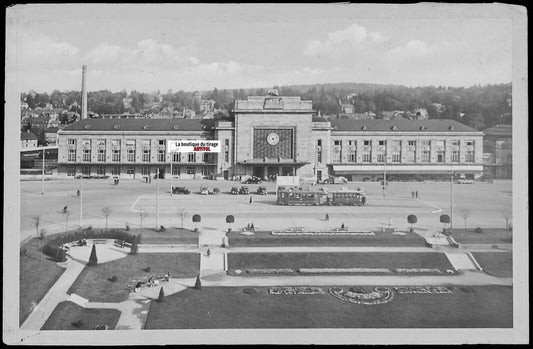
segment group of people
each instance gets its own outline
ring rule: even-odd
[[[165,281],[170,281],[171,279],[171,273],[167,272],[163,277],[159,276],[155,277],[151,276],[148,278],[147,282],[138,281],[135,285],[133,289],[134,292],[139,292],[140,288],[145,284],[149,287],[153,287],[159,285],[160,280],[162,279]]]
[[[81,239],[78,241],[78,246],[86,246],[87,244],[87,242],[85,238]]]
[[[412,191],[412,198],[417,198],[418,200],[419,196],[418,191]]]
[[[253,223],[248,223],[246,227],[246,231],[247,230],[255,231],[254,223],[252,222]]]
[[[118,177],[114,177],[114,184],[117,185],[119,184],[119,178]]]

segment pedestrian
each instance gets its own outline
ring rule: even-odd
[[[415,196],[415,192],[413,191],[410,193],[412,194],[412,198],[416,197]]]
[[[251,205],[253,200],[251,196],[250,195],[249,202]]]
[[[325,221],[329,221],[329,214],[326,214],[325,217]]]
[[[415,192],[415,196],[418,200],[419,195],[418,197],[418,191]]]
[[[252,231],[255,231],[254,225],[252,221],[250,228]]]
[[[80,194],[80,190],[77,190],[77,195],[79,198]]]
[[[341,229],[345,229],[345,224],[343,223],[342,222]]]
[[[149,179],[149,183],[151,183],[151,175],[149,175],[148,178]]]
[[[211,253],[210,249],[208,247],[207,252],[207,257],[209,257]]]
[[[63,213],[66,213],[68,210],[68,206],[66,206],[68,205],[64,206],[63,211]]]

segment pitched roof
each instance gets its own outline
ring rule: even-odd
[[[512,135],[512,125],[502,124],[503,125],[498,125],[488,128],[483,131],[486,135],[491,136],[502,136],[511,137]]]
[[[214,124],[213,120],[205,119],[164,119],[87,119],[81,120],[64,128],[63,131],[209,131]]]
[[[38,140],[37,136],[34,133],[30,132],[21,132],[21,140]]]
[[[43,132],[48,133],[57,133],[57,132],[59,129],[59,127],[50,127],[48,128]]]
[[[402,119],[385,120],[381,119],[356,120],[351,119],[346,120],[332,120],[331,123],[334,128],[334,131],[358,131],[362,132],[367,131],[393,131],[394,126],[397,129],[394,131],[413,132],[419,131],[426,132],[479,132],[478,130],[451,119],[410,120]]]

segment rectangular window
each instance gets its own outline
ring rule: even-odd
[[[408,141],[408,146],[416,146],[416,141]]]
[[[82,169],[82,175],[86,176],[90,176],[91,173],[90,168],[89,166],[83,166]]]
[[[172,156],[173,162],[179,162],[177,163],[181,162],[181,153],[173,153]]]
[[[473,163],[475,160],[474,150],[468,149],[465,154],[465,162],[469,163]]]
[[[127,167],[126,174],[130,175],[134,175],[135,173],[135,172],[134,168],[129,167],[128,169]]]
[[[401,161],[401,154],[397,152],[393,152],[395,153],[392,153],[392,162],[395,163],[400,163]]]
[[[68,145],[76,145],[76,140],[74,139],[68,139]]]
[[[91,150],[89,149],[84,149],[83,152],[83,162],[90,162],[91,160]]]
[[[409,163],[415,163],[416,159],[416,151],[413,149],[408,149],[406,155],[406,162]]]
[[[144,167],[141,167],[141,175],[145,176],[149,176],[150,174],[150,168],[146,166],[142,166]]]
[[[429,163],[430,161],[430,151],[428,150],[423,150],[421,154],[421,162],[425,163]]]
[[[163,150],[158,150],[158,162],[165,162],[165,151]]]
[[[120,149],[113,149],[112,157],[112,161],[115,162],[120,162]]]
[[[370,146],[371,145],[371,141],[369,140],[364,140],[363,143],[364,146]]]
[[[466,141],[466,146],[474,146],[474,142],[472,141]]]
[[[145,162],[150,162],[150,150],[146,149],[145,148],[142,152],[142,161]]]
[[[348,141],[348,161],[354,163],[357,161],[356,150],[356,142],[354,141]]]
[[[172,170],[172,175],[177,176],[175,175],[180,175],[180,167],[173,167]]]
[[[451,157],[451,162],[456,163],[460,162],[459,161],[459,151],[457,150],[452,150]]]
[[[189,174],[193,174],[193,175],[195,174],[195,170],[194,167],[187,167],[186,169],[186,173]]]
[[[378,143],[379,146],[386,146],[386,141],[384,140],[379,140]]]
[[[317,162],[320,163],[322,162],[322,140],[317,140]]]
[[[133,149],[128,149],[127,154],[127,161],[130,162],[135,162],[135,150]]]
[[[105,149],[100,149],[98,150],[98,154],[97,158],[98,162],[105,162],[105,155],[106,157]]]
[[[384,163],[385,161],[385,153],[382,152],[377,154],[377,162],[380,163]]]
[[[189,163],[193,163],[196,162],[196,155],[193,151],[193,153],[188,153],[188,161]]]
[[[120,174],[120,167],[118,166],[113,166],[112,169],[112,175],[115,176],[121,175]]]
[[[453,140],[452,142],[451,140],[452,147],[458,147],[460,146],[460,142],[457,140]]]
[[[202,176],[209,176],[210,172],[209,174],[209,167],[202,167]]]
[[[370,163],[371,161],[371,153],[367,152],[365,152],[364,154],[363,152],[362,162],[365,163]]]
[[[67,176],[73,176],[71,177],[75,176],[75,171],[76,173],[75,169],[67,169]]]
[[[69,149],[68,152],[68,156],[67,161],[70,162],[75,162],[76,160],[76,150],[74,149]]]
[[[101,166],[97,167],[97,174],[98,176],[102,176],[105,175],[105,167]]]
[[[341,162],[342,156],[342,141],[336,140],[338,141],[334,141],[333,157],[333,161],[336,162]]]
[[[164,146],[165,144],[165,140],[159,140],[159,145],[160,145]]]
[[[421,140],[420,142],[423,147],[429,147],[430,145],[430,141],[428,140]]]
[[[225,145],[224,152],[225,150],[224,156],[224,160],[225,162],[229,162],[229,151],[230,153],[229,144],[229,139],[225,139]]]
[[[437,153],[437,163],[444,163],[445,159],[445,151],[443,150],[437,150],[436,155]]]
[[[201,160],[205,163],[209,163],[210,161],[210,155],[212,154],[205,152],[207,153],[203,153],[202,157],[203,159]]]

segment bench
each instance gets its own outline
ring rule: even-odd
[[[105,244],[107,243],[107,239],[93,239],[92,242],[94,244]]]
[[[122,244],[122,240],[115,240],[114,243],[117,247],[126,247],[130,248],[131,247],[131,243],[129,243],[125,241],[123,242],[123,246]]]

